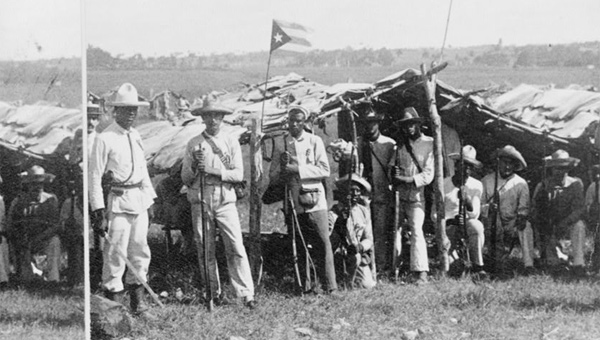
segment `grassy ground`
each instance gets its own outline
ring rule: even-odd
[[[433,277],[428,285],[418,286],[411,283],[406,273],[399,284],[384,278],[373,290],[343,290],[340,297],[321,295],[298,296],[295,292],[288,240],[283,238],[275,239],[271,246],[263,245],[263,252],[267,257],[262,285],[257,289],[258,308],[250,312],[235,297],[231,286],[225,281],[224,289],[232,304],[218,307],[210,314],[200,302],[199,292],[196,288],[196,263],[193,255],[169,257],[165,256],[163,235],[158,225],[154,225],[151,234],[153,256],[150,283],[157,293],[163,293],[164,310],[155,305],[151,309],[161,321],[150,323],[137,319],[132,333],[127,335],[130,339],[186,339],[191,337],[201,339],[527,339],[600,339],[600,284],[594,278],[574,279],[566,272],[550,274],[542,273],[531,276],[520,275],[520,265],[517,257],[509,259],[502,274],[488,281],[475,281],[467,277]],[[177,298],[176,293],[179,288],[182,294]],[[226,269],[222,268],[222,275],[227,275]]]
[[[63,288],[59,290],[15,288],[0,292],[0,339],[54,339],[58,340],[77,339],[84,339],[83,287],[72,289]]]

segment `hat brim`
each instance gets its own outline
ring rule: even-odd
[[[561,159],[550,159],[545,161],[545,167],[549,168],[558,167],[573,168],[577,166],[579,164],[580,160],[576,158],[570,157],[569,158]]]
[[[25,177],[22,179],[22,183],[51,183],[55,179],[55,175],[51,174],[44,174],[42,175],[29,175]]]
[[[496,151],[495,151],[492,155],[494,159],[499,158],[508,158],[518,162],[518,166],[513,170],[517,171],[521,171],[524,170],[527,166],[527,164],[525,160],[520,153],[515,153],[501,149]]]
[[[360,122],[371,121],[382,121],[384,118],[383,114],[378,116],[362,117],[360,117],[360,116],[356,118],[356,121],[362,121]]]
[[[425,121],[425,119],[421,117],[417,117],[419,118],[415,118],[403,119],[395,121],[394,124],[395,125],[399,126],[404,125],[411,123],[421,123]]]
[[[221,107],[221,108],[217,107],[215,108],[199,108],[190,110],[191,114],[194,116],[201,116],[208,113],[220,113],[225,115],[229,115],[233,113],[233,110],[232,110],[228,108]]]
[[[483,165],[481,162],[476,159],[470,158],[472,157],[463,156],[463,161],[472,165],[477,168],[481,168]],[[460,154],[452,154],[448,155],[449,158],[455,161],[460,161]]]
[[[350,179],[350,180],[355,183],[361,186],[363,190],[367,193],[371,193],[371,185],[363,178],[353,173]],[[342,188],[345,184],[346,186],[348,181],[348,175],[341,177],[337,182],[336,180],[336,185],[338,188]]]

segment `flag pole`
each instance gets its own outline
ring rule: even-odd
[[[263,163],[261,142],[262,136],[262,131],[266,97],[270,67],[272,51],[270,48],[267,66],[265,85],[260,118],[256,117],[251,118],[250,156],[250,186],[249,209],[249,259],[252,275],[255,280],[257,286],[259,286],[262,278],[262,265],[261,232],[261,214],[262,204],[260,192],[260,186],[263,174],[262,163]]]

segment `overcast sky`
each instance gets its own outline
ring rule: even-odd
[[[353,0],[85,0],[85,22],[87,43],[104,49],[115,55],[131,55],[138,53],[148,56],[168,55],[178,52],[194,52],[200,54],[260,51],[268,50],[272,19],[280,19],[300,23],[313,29],[310,39],[315,48],[328,50],[348,47],[359,48],[403,48],[426,47],[441,48],[450,0],[379,0],[375,1]],[[497,43],[500,38],[505,45],[552,44],[600,40],[600,0],[454,0],[446,45],[455,47]],[[0,59],[30,59],[80,55],[80,0],[2,0],[3,4],[0,14]]]

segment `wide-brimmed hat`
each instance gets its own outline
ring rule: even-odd
[[[396,126],[397,125],[402,125],[410,123],[420,123],[424,121],[424,118],[420,117],[417,111],[414,107],[406,107],[402,112],[399,120],[395,121]]]
[[[233,109],[223,106],[216,96],[208,96],[201,100],[195,101],[190,111],[194,116],[200,116],[207,113],[221,113],[225,115],[233,114]]]
[[[128,107],[137,106],[135,107],[144,106],[149,106],[149,103],[144,101],[139,101],[138,91],[131,83],[125,83],[120,86],[116,93],[115,101],[109,102],[105,105],[116,107],[121,107],[123,106]]]
[[[521,154],[513,145],[507,145],[502,148],[496,150],[492,155],[494,159],[499,158],[509,158],[517,161],[519,163],[513,171],[520,171],[526,168],[527,164],[525,160]]]
[[[557,150],[551,155],[544,158],[546,168],[547,167],[571,167],[569,168],[576,167],[579,163],[581,159],[570,157],[568,152],[564,150],[561,149]]]
[[[463,161],[472,165],[477,168],[481,168],[482,167],[482,163],[476,159],[476,150],[473,146],[469,145],[465,145],[462,149],[462,151]],[[448,155],[449,158],[456,161],[460,160],[461,156],[460,153],[452,153]]]
[[[39,183],[41,182],[46,183],[50,183],[55,179],[55,175],[45,172],[44,168],[38,165],[34,165],[25,172],[21,174],[22,178],[22,183],[30,183],[34,182]]]
[[[347,184],[349,177],[351,181],[361,186],[364,192],[362,193],[370,193],[371,189],[371,185],[364,178],[359,176],[358,174],[352,173],[351,176],[347,175],[344,176],[336,181],[336,186],[340,189],[344,188],[344,185],[348,185]]]

